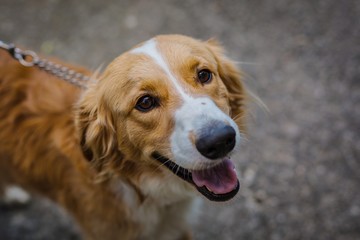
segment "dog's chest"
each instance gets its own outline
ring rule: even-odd
[[[194,206],[193,201],[185,201],[179,202],[175,204],[166,206],[158,206],[151,201],[148,201],[139,208],[136,213],[136,220],[140,223],[142,231],[140,239],[154,239],[158,240],[175,239],[179,239],[188,229],[189,224],[194,216],[195,217],[191,210]]]
[[[140,239],[154,239],[158,240],[167,239],[178,239],[187,231],[189,223],[195,219],[198,211],[200,201],[189,190],[181,181],[180,184],[172,182],[173,184],[161,182],[155,179],[147,179],[141,186],[141,190],[144,194],[145,199],[141,202],[137,201],[137,196],[135,190],[130,186],[122,184],[122,197],[130,209],[132,221],[136,222],[140,227]]]

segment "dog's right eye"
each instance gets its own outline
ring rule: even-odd
[[[151,110],[157,106],[158,104],[156,98],[155,98],[151,96],[147,95],[142,97],[137,101],[135,108],[140,111],[145,112],[147,112]]]

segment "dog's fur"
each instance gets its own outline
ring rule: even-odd
[[[244,102],[245,93],[241,80],[241,75],[232,62],[224,56],[222,47],[214,41],[200,41],[178,35],[166,35],[157,37],[130,50],[113,61],[95,82],[90,83],[84,91],[34,67],[23,67],[6,52],[0,49],[0,184],[16,183],[47,196],[67,209],[79,223],[87,239],[191,239],[187,224],[193,217],[194,200],[198,194],[194,187],[177,176],[150,156],[155,150],[168,157],[183,167],[197,170],[209,167],[214,161],[199,157],[192,149],[181,152],[181,146],[175,151],[173,146],[180,137],[175,138],[173,134],[187,130],[181,124],[194,122],[205,126],[213,108],[228,123],[237,122],[234,127],[243,130]],[[150,94],[161,100],[160,105],[148,112],[141,112],[135,108],[138,98],[145,94]],[[199,84],[196,80],[196,71],[200,68],[210,69],[214,77],[210,84]],[[192,111],[183,109],[179,117],[176,112],[184,106],[184,95],[191,96],[188,105],[197,104]],[[161,54],[161,59],[155,59],[148,51],[151,42]],[[196,136],[193,130],[186,135],[190,144]],[[195,114],[205,103],[208,107],[199,115]],[[90,74],[88,70],[70,66],[80,72]],[[169,69],[164,69],[163,60]],[[238,142],[233,152],[238,150]]]

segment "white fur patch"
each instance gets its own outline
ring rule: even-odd
[[[140,181],[140,188],[142,192],[146,197],[142,203],[134,201],[130,206],[131,215],[134,221],[139,223],[141,227],[141,235],[139,239],[163,240],[172,239],[180,239],[181,235],[189,229],[189,223],[192,223],[198,213],[201,201],[201,199],[197,198],[195,191],[190,191],[192,187],[176,176],[169,172],[168,173],[169,175],[164,178],[143,177]]]
[[[175,120],[176,122],[174,131],[171,137],[171,141],[172,151],[176,162],[183,167],[189,169],[200,169],[204,168],[204,163],[207,163],[208,159],[200,154],[189,139],[189,133],[196,132],[208,124],[214,121],[219,121],[228,124],[236,130],[236,145],[238,145],[240,141],[240,134],[236,123],[227,115],[219,109],[211,99],[207,98],[195,98],[191,103],[186,102],[175,112]],[[214,162],[212,159],[211,161],[212,165]]]
[[[17,204],[25,204],[29,202],[30,200],[30,196],[26,191],[19,187],[14,185],[10,185],[5,188],[4,195],[4,202],[10,204],[16,203]]]
[[[163,70],[169,77],[169,78],[174,85],[177,90],[184,100],[189,98],[189,97],[182,88],[175,76],[172,73],[168,65],[164,59],[162,55],[158,50],[157,48],[155,39],[150,39],[141,46],[132,50],[131,52],[135,54],[144,54],[150,56]]]

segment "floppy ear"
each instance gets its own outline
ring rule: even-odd
[[[94,90],[87,90],[78,105],[76,123],[80,135],[82,151],[83,151],[84,155],[94,166],[103,175],[107,175],[111,174],[111,169],[109,166],[119,163],[123,157],[117,146],[116,133],[112,115],[105,103],[101,97],[97,97]]]
[[[206,43],[209,48],[213,53],[217,61],[218,65],[218,70],[221,78],[229,93],[229,102],[231,110],[231,117],[236,120],[240,119],[244,116],[245,112],[245,104],[246,92],[242,82],[242,75],[238,68],[236,67],[234,62],[227,58],[224,53],[224,50],[220,44],[214,39],[209,39]],[[242,125],[240,120],[239,124]]]

